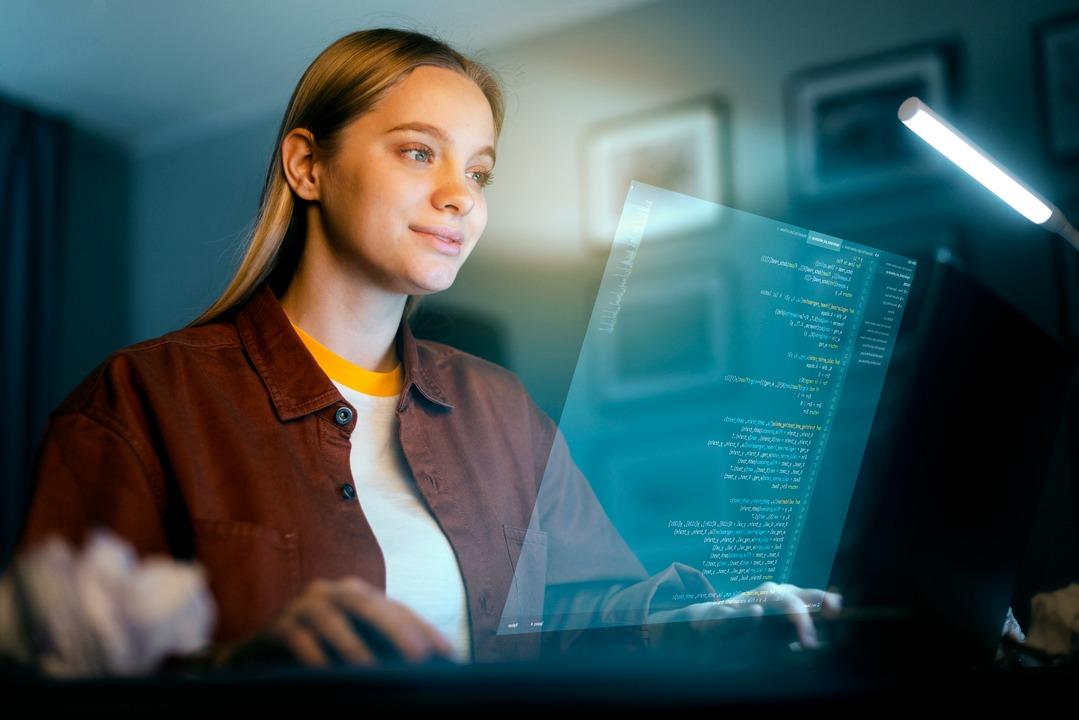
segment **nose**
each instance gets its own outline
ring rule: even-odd
[[[473,195],[467,183],[463,172],[459,173],[454,170],[442,173],[432,196],[432,204],[439,210],[449,210],[460,215],[467,215],[472,209],[475,203]]]

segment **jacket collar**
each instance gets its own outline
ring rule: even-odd
[[[321,369],[294,331],[278,299],[267,282],[262,282],[236,316],[235,322],[242,344],[268,390],[279,420],[287,421],[322,409],[332,404],[342,402],[341,394]],[[429,348],[419,347],[406,320],[402,318],[396,340],[398,352],[402,360],[404,380],[399,407],[403,407],[413,387],[433,403],[448,408],[454,407],[442,390],[434,355]]]

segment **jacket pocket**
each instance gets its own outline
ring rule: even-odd
[[[548,532],[537,530],[528,530],[504,523],[503,527],[511,573],[513,577],[505,609],[506,619],[519,622],[521,628],[541,629],[542,625],[548,554]]]
[[[300,590],[300,571],[298,534],[255,523],[227,520],[195,519],[193,525],[197,558],[206,570],[210,586],[217,604],[217,620],[213,640],[220,642],[235,640],[262,629]]]

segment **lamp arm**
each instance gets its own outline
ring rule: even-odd
[[[1052,212],[1052,216],[1042,225],[1047,229],[1057,233],[1068,241],[1077,250],[1079,250],[1079,230],[1072,226],[1068,220],[1060,210],[1051,204]]]

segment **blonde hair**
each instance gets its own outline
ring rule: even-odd
[[[262,194],[258,214],[240,265],[220,297],[188,326],[204,325],[245,304],[257,286],[268,279],[277,294],[283,294],[293,276],[302,253],[306,232],[305,202],[298,202],[284,174],[280,148],[287,134],[298,127],[311,131],[319,148],[333,155],[343,128],[369,110],[392,87],[418,66],[429,65],[458,71],[476,83],[490,103],[497,139],[504,119],[504,102],[500,83],[491,70],[451,49],[447,44],[421,33],[394,29],[373,29],[350,33],[331,44],[307,68],[293,92],[280,127]],[[403,314],[410,316],[419,302],[419,296],[409,296]]]

